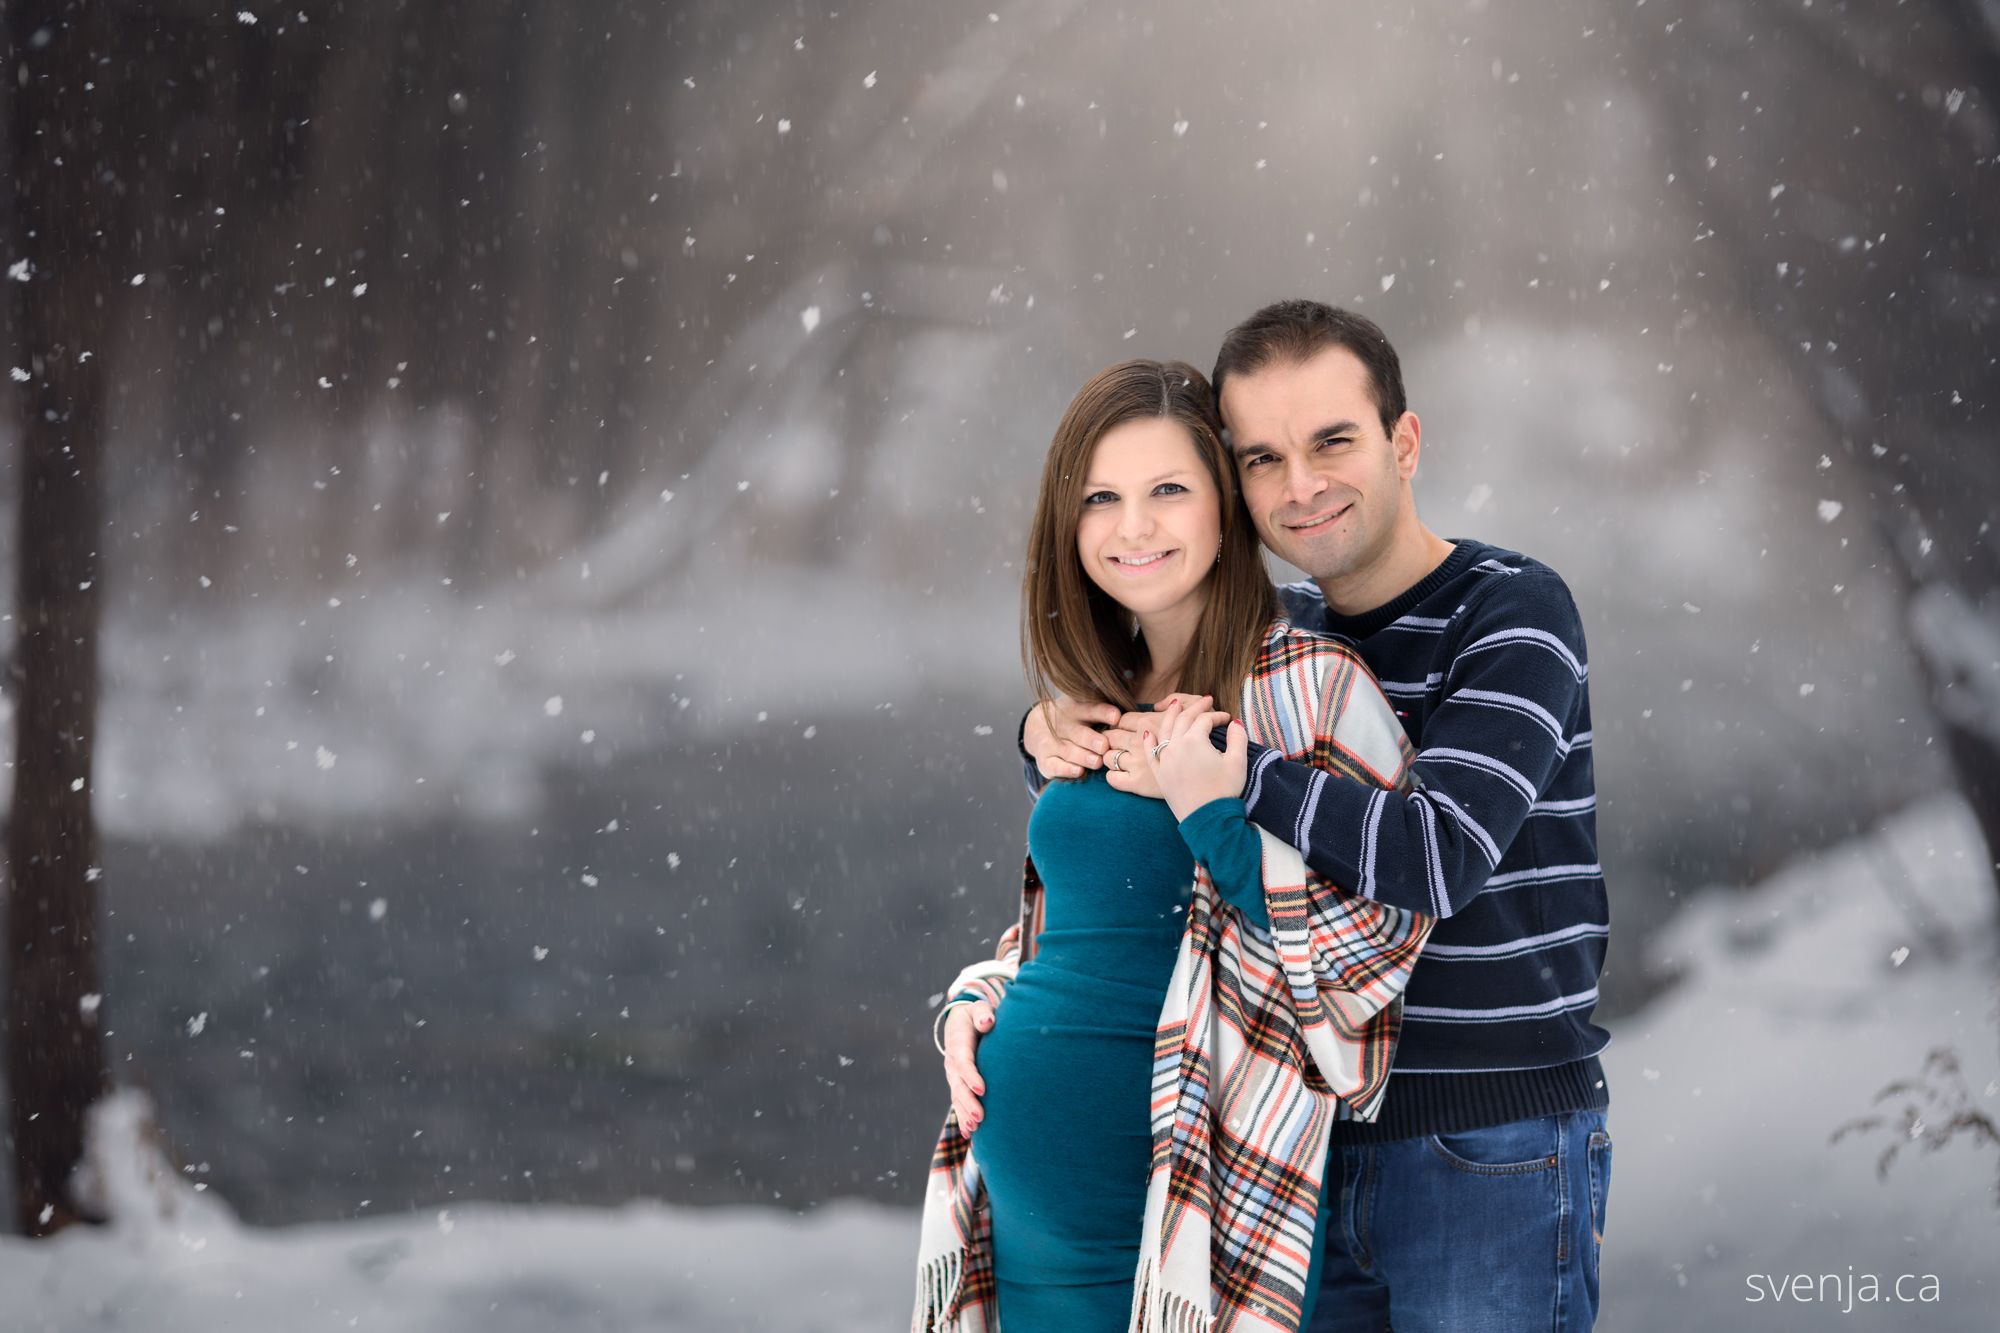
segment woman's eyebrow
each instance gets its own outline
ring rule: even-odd
[[[1157,485],[1159,482],[1190,474],[1191,470],[1186,468],[1177,468],[1159,475],[1141,484],[1145,486]],[[1085,486],[1086,490],[1114,490],[1118,488],[1110,484],[1093,481],[1086,481]]]

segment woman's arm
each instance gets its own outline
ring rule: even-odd
[[[1205,866],[1220,895],[1261,930],[1269,931],[1270,919],[1263,891],[1260,839],[1240,798],[1226,797],[1207,802],[1180,821],[1180,831],[1195,859]]]

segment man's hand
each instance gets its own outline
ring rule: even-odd
[[[1142,732],[1140,748],[1132,758],[1135,773],[1143,769],[1157,786],[1178,821],[1213,800],[1241,796],[1247,775],[1247,731],[1226,713],[1177,708],[1153,721],[1159,730]],[[1226,748],[1218,752],[1210,741],[1210,730],[1228,723]]]
[[[1061,696],[1036,704],[1030,711],[1024,728],[1023,745],[1045,779],[1080,778],[1086,770],[1102,768],[1108,746],[1104,735],[1095,726],[1115,726],[1120,720],[1119,710],[1112,704],[1075,701]]]
[[[944,1066],[952,1103],[962,1134],[969,1138],[984,1117],[981,1099],[985,1092],[985,1085],[977,1069],[976,1050],[979,1037],[993,1027],[994,1013],[992,1006],[982,1000],[956,1006],[946,1017],[942,1042],[945,1051]]]

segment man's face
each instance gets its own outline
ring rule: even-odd
[[[1220,407],[1230,437],[1245,505],[1263,542],[1272,552],[1317,580],[1337,582],[1365,573],[1390,551],[1416,464],[1418,438],[1415,416],[1405,413],[1392,438],[1385,433],[1364,364],[1348,350],[1336,346],[1301,362],[1277,362],[1256,372],[1225,378]]]

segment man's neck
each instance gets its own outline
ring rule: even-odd
[[[1344,577],[1315,581],[1330,610],[1341,616],[1363,615],[1398,598],[1438,567],[1451,553],[1454,545],[1418,523],[1409,537],[1396,543],[1382,560]]]

